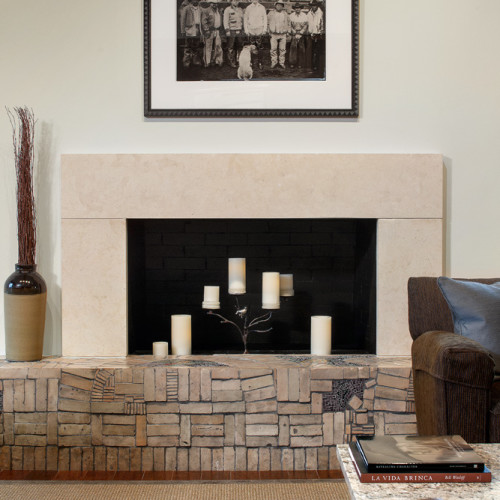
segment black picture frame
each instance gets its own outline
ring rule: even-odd
[[[149,118],[359,118],[359,0],[322,0],[325,8],[325,66],[324,78],[316,79],[297,78],[293,80],[285,78],[271,81],[257,77],[250,81],[234,80],[207,81],[203,79],[193,81],[178,80],[180,59],[179,30],[179,0],[144,0],[144,117]],[[219,8],[223,8],[229,1],[219,1]],[[286,7],[290,8],[295,2],[285,0]],[[308,5],[309,1],[299,0],[299,5]],[[199,2],[202,8],[208,7],[208,2]],[[251,0],[240,1],[244,8]],[[258,103],[248,105],[244,99]],[[261,1],[264,6],[273,2]],[[328,71],[331,66],[336,71]],[[335,16],[336,9],[339,15]]]

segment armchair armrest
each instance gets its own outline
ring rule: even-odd
[[[423,334],[412,343],[412,357],[413,371],[423,371],[436,378],[465,386],[486,389],[490,389],[493,381],[495,367],[495,363],[489,351],[473,340],[451,332],[437,331],[431,331]]]
[[[494,362],[488,351],[475,341],[451,332],[441,331],[429,331],[418,337],[412,344],[412,362],[418,432],[422,435],[443,435],[460,434],[467,442],[488,442],[489,413],[491,398],[491,391],[494,375]]]

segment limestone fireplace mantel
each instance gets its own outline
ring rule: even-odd
[[[313,155],[180,154],[176,155],[62,155],[62,350],[64,356],[127,356],[126,218],[378,218],[377,249],[377,355],[409,355],[411,340],[408,330],[406,287],[408,277],[419,275],[440,275],[443,271],[443,193],[444,169],[441,155],[335,155],[323,154]]]

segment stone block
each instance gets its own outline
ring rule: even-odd
[[[167,401],[167,371],[166,367],[155,367],[155,401]]]
[[[278,425],[254,424],[256,425],[247,425],[246,429],[247,441],[249,436],[278,436]]]
[[[211,374],[210,370],[206,368],[201,368],[200,391],[201,401],[211,401],[212,397],[211,395],[212,385]]]
[[[222,471],[223,469],[223,449],[221,448],[216,448],[212,450],[212,461],[211,470],[216,471]]]
[[[278,368],[276,371],[277,398],[278,401],[289,401],[288,390],[288,368]]]
[[[303,448],[299,448],[294,450],[293,449],[294,457],[294,469],[297,471],[304,471],[305,469],[305,449]]]
[[[224,436],[224,425],[192,425],[191,432],[192,436]]]
[[[156,471],[164,471],[165,469],[165,449],[161,447],[153,449],[153,470]]]
[[[100,446],[103,444],[102,437],[103,439],[102,428],[103,424],[101,415],[95,415],[95,414],[91,416],[91,430],[92,438],[91,443],[95,446]]]
[[[47,411],[58,411],[58,402],[59,396],[58,398],[59,388],[59,379],[48,379],[47,396]]]
[[[61,411],[71,412],[90,413],[90,401],[79,401],[67,399],[58,399],[58,410]]]
[[[179,403],[168,402],[170,403],[147,403],[147,414],[160,413],[160,414],[179,413],[179,409],[180,407]]]
[[[214,390],[212,386],[212,400],[215,404],[215,402],[229,402],[242,401],[243,397],[243,394],[241,390],[222,390],[224,391]]]
[[[322,415],[318,414],[307,414],[303,415],[290,415],[290,425],[317,425],[322,423]]]
[[[270,449],[268,448],[259,448],[259,470],[262,471],[267,471],[271,470],[271,458]]]
[[[407,390],[394,389],[386,387],[376,386],[375,391],[375,398],[390,399],[390,400],[405,401],[407,398]]]
[[[196,403],[180,403],[179,408],[181,414],[212,414],[213,405],[215,407],[212,403],[203,402]],[[221,413],[219,410],[217,413]]]
[[[180,419],[180,442],[179,440],[181,446],[191,446],[191,415],[187,415],[183,414]]]
[[[271,451],[271,470],[274,471],[281,471],[282,468],[281,463],[281,457],[282,453],[280,448],[271,448],[270,453]]]
[[[299,369],[294,369],[290,368],[288,371],[288,400],[291,402],[299,402],[299,388],[300,390],[299,381]]]
[[[259,458],[258,449],[247,448],[247,470],[250,471],[257,471],[258,469],[258,462]]]
[[[234,391],[236,390],[241,391],[242,387],[241,386],[241,381],[238,379],[225,379],[221,380],[212,380],[212,391]]]
[[[224,443],[225,447],[234,446],[235,442],[235,415],[227,414],[224,417],[224,425],[223,429],[224,437]]]
[[[234,444],[237,446],[244,446],[246,441],[245,426],[245,416],[242,412],[234,415]]]
[[[344,412],[335,412],[333,415],[333,444],[343,444],[344,440],[345,426],[345,416]]]
[[[235,449],[235,470],[238,471],[246,471],[247,469],[247,448],[242,446],[237,446]]]
[[[219,379],[237,379],[239,375],[238,373],[238,369],[234,368],[226,367],[217,367],[212,369],[212,380]]]
[[[191,415],[191,423],[194,425],[219,425],[224,423],[224,415],[220,414],[212,414],[208,415]]]
[[[343,370],[343,378],[346,379],[356,379],[360,378],[359,375],[359,368],[357,367],[344,367]]]
[[[118,451],[118,471],[129,471],[130,469],[130,449],[126,448],[119,448]]]
[[[278,404],[276,400],[272,399],[262,401],[250,402],[246,402],[246,413],[261,413],[276,412],[278,408]]]
[[[317,447],[322,446],[322,436],[313,436],[315,437],[307,436],[290,436],[290,445],[292,448],[299,447]]]
[[[188,471],[189,469],[189,453],[188,449],[184,448],[179,448],[177,451],[177,470],[180,471]]]
[[[180,424],[180,414],[169,414],[171,413],[164,414],[158,413],[156,414],[148,414],[146,418],[148,424]]]
[[[201,397],[201,372],[200,368],[191,368],[189,372],[189,388],[190,386],[189,399],[191,401],[200,401]]]
[[[328,470],[329,468],[329,451],[327,447],[323,446],[323,447],[317,449],[318,458],[317,456],[318,466],[318,470]]]
[[[223,449],[223,470],[226,471],[234,471],[235,469],[235,451],[233,447],[229,447],[225,446]]]
[[[154,447],[179,447],[179,436],[149,436],[148,434],[147,441],[147,446]]]
[[[43,412],[31,412],[29,413],[15,413],[14,415],[16,424],[21,423],[47,423],[47,413]]]
[[[58,413],[54,413],[58,422],[61,423],[84,424],[90,423],[90,413],[64,413],[60,412]]]
[[[165,470],[170,471],[176,471],[177,469],[177,448],[173,447],[169,447],[171,448],[166,448],[165,453],[165,464],[164,466]]]
[[[223,437],[207,436],[193,436],[191,439],[192,446],[207,447],[223,447]]]
[[[63,385],[60,385],[59,390],[59,398],[74,400],[83,401],[90,401],[90,392],[80,389]]]
[[[281,414],[295,415],[298,414],[311,414],[311,405],[307,404],[299,403],[289,403],[279,402],[278,405],[278,413]]]
[[[209,448],[200,448],[200,467],[202,471],[208,471],[212,470],[212,450]]]
[[[290,471],[294,470],[294,450],[293,450],[289,448],[283,448],[282,451],[282,460],[281,458],[282,466],[282,470],[285,471]]]
[[[36,388],[36,392],[35,407],[36,411],[41,412],[47,411],[47,399],[48,393],[47,391],[48,387],[48,383],[46,378],[40,378],[35,380]]]
[[[191,447],[189,450],[189,461],[188,470],[191,471],[200,471],[201,469],[201,448],[195,447]]]
[[[348,404],[351,409],[356,410],[360,408],[362,406],[363,402],[358,396],[354,395],[349,401]]]
[[[393,412],[406,413],[406,401],[399,401],[384,399],[380,399],[376,398],[374,402],[374,411],[384,411]]]
[[[260,376],[246,379],[241,381],[241,387],[243,391],[250,391],[270,386],[274,386],[274,381],[273,377],[270,373],[269,375]]]
[[[47,414],[47,445],[58,445],[58,418],[57,413],[52,412]]]
[[[332,381],[330,380],[311,380],[310,385],[312,393],[313,392],[331,392],[332,390]]]
[[[147,436],[180,436],[180,425],[175,424],[155,425],[151,425],[147,424]]]
[[[101,413],[103,414],[108,413],[119,414],[123,414],[125,409],[125,403],[121,401],[112,401],[108,402],[91,402],[90,409],[91,413]]]
[[[272,375],[272,369],[262,369],[251,368],[247,369],[241,369],[239,373],[239,376],[241,379],[254,378],[266,375]]]
[[[417,428],[416,423],[402,423],[398,424],[394,423],[388,425],[386,420],[385,430],[385,434],[390,435],[394,435],[407,434],[412,435],[417,434]]]
[[[122,436],[131,436],[135,435],[136,429],[134,421],[134,425],[103,425],[102,430],[103,435]]]
[[[317,436],[322,435],[322,425],[295,425],[290,427],[290,436]]]
[[[288,415],[283,415],[279,417],[279,433],[278,437],[279,441],[279,446],[289,446],[290,440],[290,419]]]
[[[146,415],[135,415],[136,423],[136,435],[135,446],[140,447],[147,445],[147,422]],[[137,468],[133,470],[138,470]]]
[[[309,369],[299,369],[299,402],[310,402],[311,398],[311,384],[310,373]]]
[[[145,368],[144,371],[144,401],[156,401],[155,382],[155,372],[154,368]]]
[[[106,414],[105,414],[102,418],[103,420],[103,424],[110,425],[135,425],[135,416],[133,415]]]
[[[311,409],[311,413],[316,414],[321,414],[323,410],[323,395],[320,393],[312,393],[311,398],[311,403],[310,405]]]
[[[306,448],[306,470],[318,470],[318,450],[321,448]]]
[[[60,380],[61,384],[66,386],[80,389],[89,392],[91,391],[93,386],[94,380],[88,378],[82,377],[63,371],[61,375],[61,379]]]
[[[278,424],[278,415],[275,413],[256,413],[254,414],[247,414],[245,417],[246,424]]]
[[[61,436],[60,434],[58,442],[59,446],[69,447],[80,446],[91,446],[91,435],[75,435]]]
[[[16,423],[14,426],[14,431],[16,435],[28,434],[33,435],[46,435],[47,431],[47,425],[41,423],[37,424],[31,423]]]
[[[87,424],[59,424],[58,429],[59,436],[78,436],[84,434],[91,435],[91,426]]]
[[[245,404],[242,400],[238,402],[223,402],[213,403],[213,413],[241,413],[245,412]]]
[[[276,391],[274,385],[267,387],[248,391],[244,393],[245,397],[245,401],[249,402],[267,400],[276,397]]]
[[[144,390],[143,384],[125,383],[120,383],[115,385],[115,395],[126,395],[139,396],[143,396]]]
[[[14,411],[14,382],[11,380],[3,380],[3,412],[10,413]]]

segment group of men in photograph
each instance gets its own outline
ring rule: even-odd
[[[238,56],[244,45],[253,45],[253,64],[262,70],[266,52],[269,51],[270,67],[275,68],[307,69],[316,71],[322,67],[324,55],[324,10],[319,0],[292,3],[288,1],[264,2],[268,8],[259,0],[249,0],[245,1],[233,0],[222,2],[218,0],[210,0],[205,2],[197,0],[183,0],[179,9],[180,43],[183,44],[182,64],[185,69],[192,65],[221,66],[226,62],[230,67],[238,67]]]

